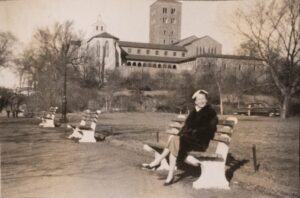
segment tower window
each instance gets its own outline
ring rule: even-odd
[[[176,10],[174,9],[176,8],[171,8],[171,14],[174,14]]]
[[[185,53],[183,51],[182,53],[182,57],[185,57]]]
[[[150,52],[149,48],[148,50],[147,48],[146,53],[149,54]]]
[[[168,51],[165,51],[164,54],[166,57],[168,55]]]
[[[131,53],[131,48],[128,48],[128,53]]]
[[[176,20],[173,18],[171,18],[171,22],[172,24],[176,24]]]
[[[163,13],[167,13],[167,8],[163,8]]]
[[[159,55],[159,51],[157,49],[155,52],[156,55]]]
[[[98,30],[98,26],[96,26],[96,30]]]
[[[101,26],[101,31],[103,31],[103,26]]]
[[[137,54],[140,54],[141,50],[139,49],[137,49]]]
[[[176,56],[176,52],[173,52],[173,56]]]

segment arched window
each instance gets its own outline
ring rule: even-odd
[[[152,67],[152,63],[148,63],[148,67]]]
[[[136,62],[133,62],[132,66],[136,66]]]
[[[146,63],[142,63],[144,64],[141,66],[146,67]]]
[[[105,57],[108,57],[109,55],[109,44],[107,40],[105,43]]]
[[[165,64],[164,63],[163,68],[167,68],[167,65]]]
[[[142,65],[139,61],[138,66],[139,67],[143,66]]]
[[[157,67],[156,64],[153,64],[153,68],[156,68]]]
[[[173,67],[170,65],[168,65],[168,68],[171,69]]]
[[[158,68],[161,68],[161,64],[158,64]]]
[[[100,43],[101,42],[97,41],[96,48],[96,56],[99,57],[100,57]]]
[[[173,65],[173,69],[177,69],[176,65]]]
[[[131,62],[127,62],[127,66],[131,66]]]

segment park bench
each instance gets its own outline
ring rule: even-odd
[[[226,178],[225,173],[225,165],[233,132],[234,127],[237,123],[237,118],[233,117],[229,117],[225,119],[219,119],[219,122],[217,126],[217,130],[214,137],[211,141],[208,149],[204,152],[195,151],[189,152],[187,157],[185,161],[191,164],[201,166],[201,175],[197,180],[193,182],[193,188],[198,189],[207,189],[212,188],[225,189],[229,189],[229,183]],[[166,130],[164,135],[169,134],[176,134],[180,130],[184,123],[186,116],[180,115],[169,124],[169,128]],[[154,153],[154,157],[157,158],[163,150],[164,146],[159,142],[149,142],[144,144],[143,149],[149,152]],[[166,159],[164,159],[156,170],[169,170],[169,165]]]
[[[68,128],[72,128],[73,129],[73,133],[68,137],[69,139],[74,138],[79,138],[79,142],[96,142],[95,135],[95,131],[98,118],[98,117],[101,112],[100,110],[93,112],[89,110],[85,110],[83,114],[82,118],[79,124],[80,125],[68,125]]]
[[[58,108],[59,107],[51,107],[46,111],[42,112],[42,115],[40,116],[41,122],[39,125],[39,126],[44,127],[55,127],[54,121],[56,112]]]

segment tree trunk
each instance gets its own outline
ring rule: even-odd
[[[221,86],[218,82],[217,84],[219,93],[219,97],[220,103],[219,102],[220,108],[220,114],[223,115],[223,106],[222,93]]]
[[[290,94],[285,94],[284,97],[281,110],[281,114],[280,117],[284,119],[287,118],[289,105],[290,101]]]

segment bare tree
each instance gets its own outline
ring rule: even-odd
[[[13,52],[12,53],[13,46],[16,41],[16,39],[11,33],[7,32],[0,32],[0,68],[2,67],[6,67],[8,62],[12,60],[12,56]]]
[[[206,59],[202,61],[202,65],[200,65],[196,68],[203,68],[202,72],[204,73],[201,75],[206,75],[210,77],[213,81],[213,82],[216,86],[218,90],[217,89],[219,99],[220,113],[222,116],[224,112],[223,103],[223,101],[224,87],[226,79],[226,75],[223,66],[222,61],[215,58],[206,58]]]
[[[72,22],[68,21],[62,24],[56,23],[52,26],[38,29],[34,35],[33,39],[28,49],[24,51],[23,57],[19,60],[19,70],[30,74],[36,87],[42,94],[48,103],[57,103],[58,96],[63,93],[62,87],[67,85],[63,78],[66,78],[67,70],[77,67],[80,63],[80,56],[78,55],[79,41],[79,36],[74,31]],[[75,70],[72,72],[68,72],[70,76]]]
[[[300,90],[300,39],[300,4],[298,0],[273,0],[267,1],[259,0],[251,7],[248,6],[247,9],[239,9],[236,13],[234,21],[237,32],[258,52],[259,57],[263,60],[269,71],[273,81],[281,95],[282,106],[281,107],[281,117],[286,118],[291,97],[298,91]]]

